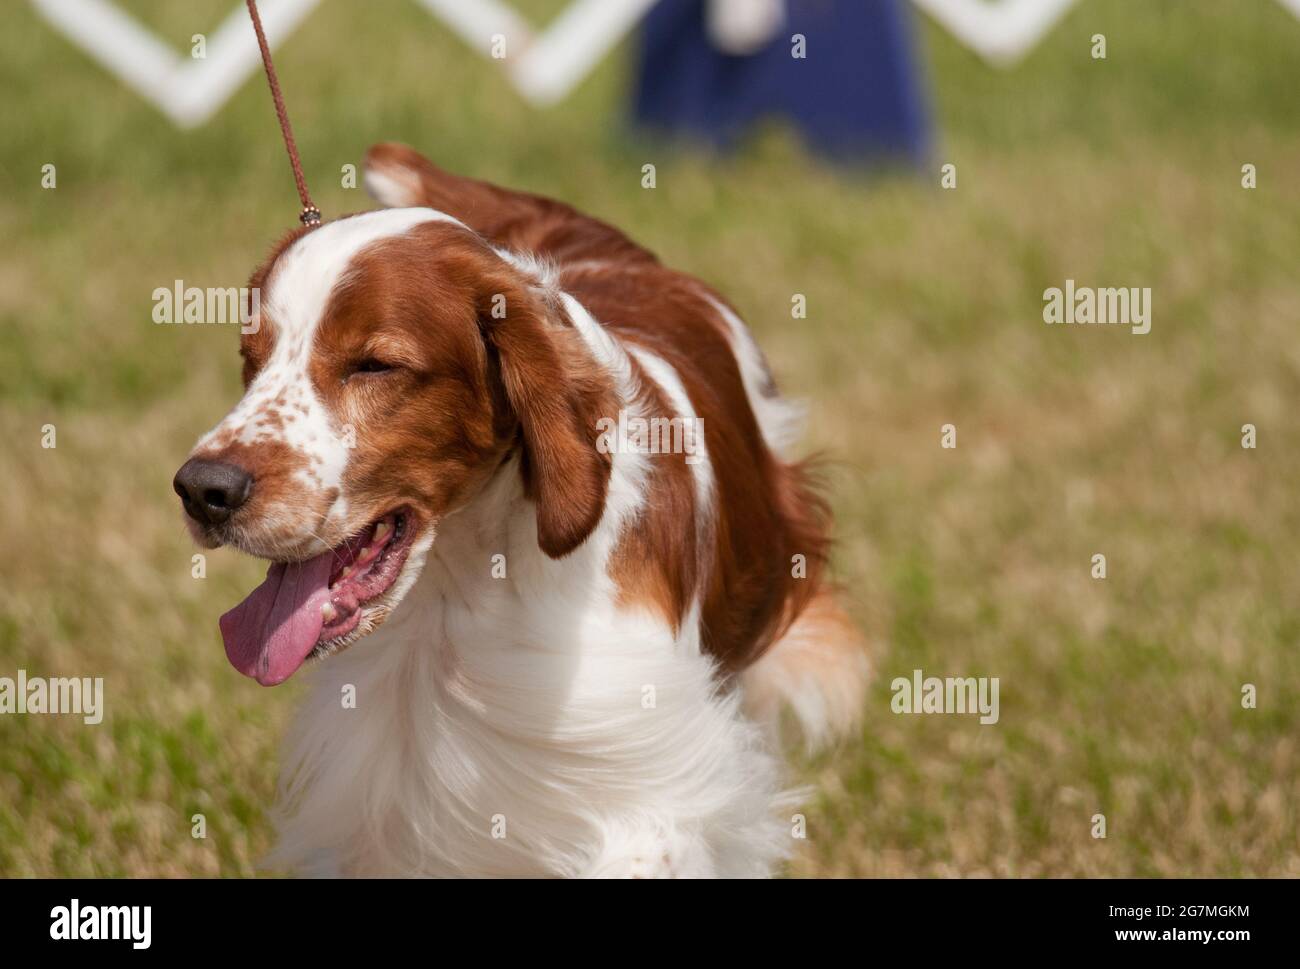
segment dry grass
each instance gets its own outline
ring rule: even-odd
[[[619,71],[608,66],[563,109],[537,117],[411,4],[384,0],[380,26],[347,4],[325,4],[279,56],[319,204],[330,213],[366,207],[334,174],[375,139],[404,138],[453,168],[563,197],[626,227],[673,262],[719,284],[751,319],[787,389],[812,400],[811,444],[831,454],[839,536],[836,568],[877,648],[878,673],[861,736],[801,768],[820,788],[794,875],[1300,875],[1300,655],[1297,651],[1300,439],[1291,410],[1299,392],[1300,106],[1295,102],[1300,24],[1275,6],[1087,0],[1027,64],[1006,76],[984,69],[937,32],[926,31],[946,135],[937,155],[960,166],[956,192],[898,175],[872,181],[819,167],[777,133],[730,161],[670,150],[610,131]],[[0,675],[104,675],[109,714],[99,728],[57,717],[0,717],[0,874],[249,874],[265,847],[277,741],[295,691],[262,691],[227,668],[214,618],[260,578],[259,564],[218,552],[197,581],[168,481],[191,442],[237,395],[232,333],[151,324],[150,292],[178,277],[198,285],[236,285],[293,216],[293,196],[262,88],[252,81],[211,125],[185,136],[174,132],[19,7],[0,41],[0,75],[42,83],[0,106],[0,423],[6,483],[0,518]],[[1043,326],[1041,292],[1071,277],[1085,284],[1151,286],[1155,305],[1152,334]],[[1001,721],[892,715],[888,681],[919,667],[932,674],[1000,677]],[[179,40],[226,14],[221,4],[131,4]],[[385,51],[384,83],[334,54],[342,36],[356,50]],[[1106,31],[1111,59],[1090,62],[1085,38]],[[56,192],[36,188],[45,161],[60,165]],[[660,167],[655,193],[636,185],[644,160]],[[809,296],[809,320],[788,318],[793,292]],[[1239,187],[1242,163],[1258,165],[1260,189]],[[1242,683],[1258,685],[1259,709],[1240,708]],[[39,448],[42,424],[58,425],[58,449]],[[1259,427],[1258,450],[1238,446],[1245,422]],[[1093,553],[1107,555],[1109,578],[1088,577]],[[958,426],[958,449],[939,448],[943,423]],[[207,815],[208,840],[190,838],[192,814]],[[1108,838],[1090,837],[1092,814],[1107,815]]]

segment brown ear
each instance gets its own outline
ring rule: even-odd
[[[603,514],[610,476],[611,457],[597,447],[599,419],[615,415],[615,397],[608,376],[597,366],[585,343],[559,307],[548,306],[536,292],[523,287],[510,287],[509,291],[487,294],[479,314],[490,346],[495,349],[505,395],[520,424],[523,441],[523,471],[526,494],[536,502],[539,547],[554,559],[571,553],[591,534]]]

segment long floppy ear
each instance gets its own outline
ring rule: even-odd
[[[536,502],[539,547],[555,559],[571,553],[591,534],[603,515],[610,477],[611,457],[596,445],[600,436],[598,420],[614,415],[615,399],[610,379],[592,357],[584,341],[563,312],[531,288],[515,284],[483,296],[478,313],[490,348],[495,351],[505,396],[519,422],[523,441],[523,471],[526,494]]]

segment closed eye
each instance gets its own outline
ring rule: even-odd
[[[371,357],[361,359],[353,365],[348,374],[348,378],[361,374],[380,374],[390,372],[396,369],[396,366],[376,358]]]

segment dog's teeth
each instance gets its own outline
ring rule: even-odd
[[[391,527],[387,521],[382,521],[376,528],[372,537],[371,547],[372,547],[383,539],[388,533]]]
[[[353,566],[351,564],[345,568],[336,581],[336,585],[345,581],[353,573]]]
[[[334,621],[337,617],[337,611],[332,602],[327,601],[321,605],[321,615],[323,620],[327,623]]]

